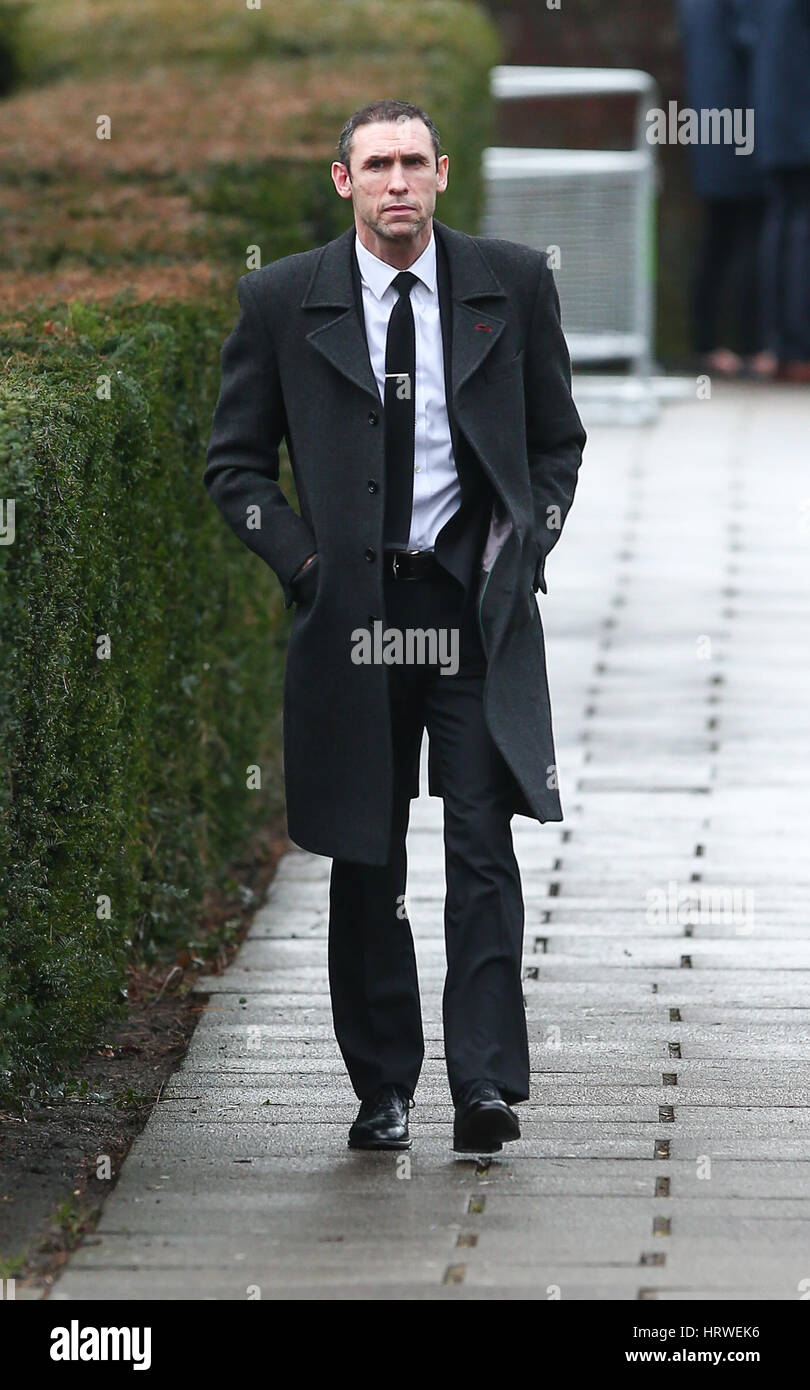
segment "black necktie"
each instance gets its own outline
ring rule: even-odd
[[[409,271],[402,271],[392,281],[400,296],[390,315],[386,342],[384,407],[385,417],[385,497],[384,543],[389,547],[408,548],[413,499],[416,352],[415,347],[415,329],[410,293],[418,278]]]

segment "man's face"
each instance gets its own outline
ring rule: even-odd
[[[419,118],[404,122],[374,122],[358,127],[353,136],[350,155],[350,176],[343,164],[336,162],[332,164],[332,177],[342,198],[353,198],[355,217],[376,235],[387,240],[408,240],[418,237],[433,216],[438,192],[444,192],[448,179],[448,156],[440,156],[437,169],[432,139],[426,125]]]

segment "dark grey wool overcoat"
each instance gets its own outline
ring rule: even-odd
[[[283,747],[288,830],[293,842],[317,854],[368,864],[386,863],[391,825],[393,752],[388,703],[388,667],[351,661],[357,630],[385,617],[382,567],[384,506],[384,418],[353,283],[354,225],[325,246],[286,257],[238,278],[240,316],[221,351],[221,386],[207,452],[204,485],[234,532],[272,568],[282,585],[287,608],[295,603],[284,680]],[[570,362],[560,323],[558,294],[545,255],[517,243],[466,235],[434,219],[434,234],[450,271],[452,319],[446,363],[448,398],[456,424],[486,479],[488,532],[475,567],[475,599],[487,661],[483,706],[489,731],[515,777],[514,811],[543,821],[561,821],[542,625],[535,592],[546,592],[543,567],[573,500],[585,435],[570,393]],[[301,514],[287,502],[279,483],[279,444],[286,438]],[[290,578],[313,551],[316,576],[299,589]],[[441,795],[437,771],[429,759],[429,792]],[[411,795],[418,795],[418,763],[413,770]]]

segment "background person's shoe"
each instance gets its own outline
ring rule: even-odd
[[[348,1146],[354,1149],[373,1149],[402,1150],[410,1147],[408,1115],[413,1102],[407,1091],[396,1084],[387,1084],[378,1088],[372,1097],[362,1101],[355,1121],[350,1128]]]
[[[520,1129],[517,1116],[503,1099],[497,1086],[489,1080],[473,1081],[463,1087],[455,1107],[453,1151],[479,1153],[500,1151],[504,1142],[520,1139]]]
[[[698,357],[698,364],[701,371],[724,378],[734,378],[740,375],[744,366],[743,360],[738,354],[727,348],[722,346]]]
[[[764,349],[747,360],[747,368],[750,376],[763,381],[770,381],[776,378],[779,368],[779,359],[775,354]]]
[[[810,384],[810,362],[806,361],[789,361],[784,364],[781,374],[781,379],[787,382],[805,385]]]

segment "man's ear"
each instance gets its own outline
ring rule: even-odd
[[[352,198],[351,177],[348,168],[339,161],[334,161],[331,167],[331,173],[334,184],[339,196],[345,199]]]

